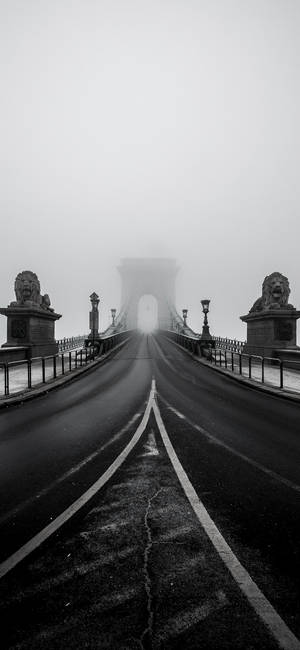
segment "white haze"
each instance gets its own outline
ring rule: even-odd
[[[202,323],[200,299],[211,298],[210,324],[213,334],[245,338],[245,327],[239,320],[260,294],[263,276],[277,270],[289,277],[292,292],[289,300],[300,308],[299,239],[299,126],[300,104],[299,98],[300,0],[81,0],[2,0],[0,4],[1,116],[1,247],[0,304],[5,307],[14,298],[13,285],[17,272],[29,268],[39,275],[43,292],[49,293],[55,310],[63,315],[56,328],[57,336],[67,336],[88,331],[89,294],[94,290],[100,295],[102,328],[109,323],[110,307],[120,307],[120,281],[117,269],[121,257],[172,257],[178,260],[177,309],[189,308],[188,323],[198,331]],[[5,340],[5,317],[0,317],[1,339]]]

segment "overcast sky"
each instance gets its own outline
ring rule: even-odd
[[[54,308],[63,315],[56,328],[57,336],[67,336],[88,331],[89,294],[94,290],[100,295],[102,326],[107,324],[110,307],[120,307],[120,281],[116,267],[122,257],[163,256],[176,258],[180,267],[177,283],[177,309],[189,308],[188,323],[198,331],[202,323],[200,298],[212,298],[210,319],[213,334],[244,338],[247,327],[238,320],[259,296],[265,275],[277,270],[288,276],[291,287],[290,301],[300,308],[299,238],[300,220],[299,150],[300,0],[0,0],[1,96],[0,108],[1,210],[0,302],[3,307],[14,299],[13,282],[18,272],[28,268],[38,274],[43,292],[49,293]],[[6,318],[0,317],[0,338],[4,343]]]

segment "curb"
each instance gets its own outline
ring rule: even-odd
[[[57,379],[50,380],[46,383],[38,386],[32,389],[25,389],[24,391],[10,397],[0,398],[0,410],[6,408],[27,402],[35,399],[48,393],[53,390],[71,382],[81,377],[81,375],[95,369],[110,357],[115,352],[128,342],[129,337],[103,355],[91,363],[70,372],[66,375],[62,375]]]
[[[222,374],[233,381],[238,382],[246,388],[250,388],[270,395],[274,397],[280,398],[298,403],[300,403],[300,394],[295,393],[287,390],[269,386],[255,381],[225,369],[212,364],[205,360],[199,358],[189,351],[184,348],[176,342],[170,339],[167,339],[197,362],[205,367]]]

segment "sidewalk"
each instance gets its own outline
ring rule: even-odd
[[[14,366],[9,366],[9,394],[13,395],[24,392],[24,390],[28,390],[28,368],[26,360],[21,366],[22,361]],[[56,369],[55,373],[57,378],[69,374],[75,369],[75,353],[79,351],[82,348],[77,348],[70,351],[65,351],[64,353],[60,353],[56,358]],[[31,381],[32,389],[43,384],[42,363],[41,359],[32,359],[31,370]],[[46,382],[55,379],[54,373],[53,360],[52,358],[45,358],[45,378]],[[0,399],[5,396],[4,368],[0,367]],[[69,352],[72,352],[71,361],[71,369],[70,371]],[[80,357],[78,357],[78,369],[80,365]],[[64,373],[62,372],[63,368],[64,363]]]
[[[262,382],[262,362],[252,357],[251,368],[251,379],[262,384],[280,389],[280,371],[279,364],[274,366],[270,359],[268,363],[265,359],[264,372],[264,381]],[[287,390],[291,392],[300,393],[300,372],[291,368],[290,369],[283,367],[283,390]],[[242,359],[242,371],[240,374],[239,365],[239,355],[233,352],[234,366],[234,372],[232,372],[231,357],[231,353],[227,352],[227,370],[235,375],[240,375],[249,380],[249,367],[248,358],[246,357]],[[225,356],[223,350],[216,349],[217,355],[217,361],[216,366],[226,370],[225,363]],[[221,367],[219,355],[221,351]]]

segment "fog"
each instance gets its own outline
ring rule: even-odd
[[[120,308],[120,280],[117,267],[122,257],[173,257],[180,267],[177,280],[176,309],[189,308],[188,324],[199,332],[202,322],[200,299],[211,298],[210,322],[212,334],[241,338],[246,337],[246,327],[239,319],[259,296],[264,276],[278,270],[289,278],[291,289],[290,302],[300,308],[299,239],[299,167],[300,147],[299,126],[300,0],[42,0],[2,0],[0,5],[1,91],[1,206],[0,303],[5,307],[14,297],[13,284],[17,273],[28,268],[36,273],[55,310],[63,315],[56,327],[57,338],[88,332],[89,295],[95,290],[100,296],[101,330],[109,324],[111,307]],[[5,341],[6,319],[0,316],[0,339]]]

